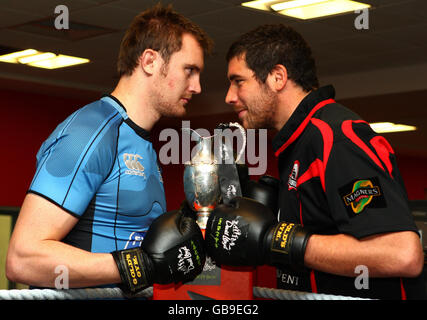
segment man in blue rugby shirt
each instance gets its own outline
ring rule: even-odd
[[[163,116],[183,116],[187,105],[193,94],[201,93],[200,74],[204,65],[204,54],[210,52],[211,40],[199,27],[170,8],[157,5],[135,17],[122,40],[118,61],[119,82],[112,93],[78,110],[60,124],[43,144],[37,155],[37,169],[21,209],[9,246],[6,271],[10,280],[39,287],[53,287],[57,276],[54,271],[57,266],[64,265],[69,269],[69,287],[101,286],[121,283],[124,289],[135,292],[155,282],[162,283],[180,282],[202,271],[204,261],[199,231],[178,212],[162,215],[166,210],[166,201],[156,153],[150,140],[150,129]],[[165,231],[163,226],[172,221],[177,235],[160,249],[156,239]],[[159,261],[151,256],[156,250],[173,252]],[[153,221],[158,221],[147,241],[143,241]],[[192,251],[192,260],[184,247],[187,243]]]

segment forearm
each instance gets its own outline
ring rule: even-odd
[[[68,275],[68,287],[76,287],[93,286],[120,282],[119,274],[113,258],[111,254],[92,253],[66,244],[61,241],[77,223],[78,219],[66,212],[61,208],[39,196],[29,193],[25,199],[9,243],[6,265],[6,274],[10,281],[43,287],[55,287],[55,280],[60,277],[65,280]]]
[[[343,234],[333,235],[312,235],[308,241],[304,259],[306,266],[313,269],[329,273],[345,276],[354,277],[359,274],[354,272],[357,266],[367,266],[370,277],[395,277],[406,276],[411,277],[416,275],[419,271],[420,259],[421,254],[416,244],[416,234],[412,232],[398,232],[369,237],[359,240],[351,236]],[[414,243],[414,245],[407,245],[409,242]],[[407,241],[408,236],[412,241]]]
[[[120,282],[120,277],[115,263],[111,254],[107,253],[93,253],[85,251],[55,240],[43,240],[31,246],[31,250],[27,249],[9,250],[9,252],[14,252],[7,258],[7,274],[10,279],[17,282],[35,286],[55,288],[55,280],[60,277],[65,280],[68,278],[68,284],[70,288],[77,287],[95,286]]]

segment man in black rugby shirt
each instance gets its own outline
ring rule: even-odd
[[[208,226],[206,237],[210,253],[220,265],[259,265],[265,263],[278,266],[278,288],[381,299],[421,299],[425,297],[425,289],[421,274],[423,266],[423,253],[418,233],[409,208],[405,188],[397,167],[394,151],[385,138],[375,133],[365,121],[348,109],[334,101],[335,92],[332,86],[319,87],[312,51],[302,37],[292,28],[282,25],[263,25],[241,36],[230,48],[227,57],[230,86],[225,99],[238,115],[245,128],[265,128],[279,131],[273,140],[273,146],[279,165],[280,182],[279,199],[279,222],[265,220],[260,209],[241,198],[230,206],[219,206],[214,212]],[[241,232],[232,247],[225,248],[217,243],[209,243],[210,239],[217,239],[222,225],[250,228],[247,233]],[[359,283],[357,277],[362,270],[368,278]],[[254,250],[253,241],[258,242],[260,250]]]

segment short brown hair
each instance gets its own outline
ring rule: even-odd
[[[117,68],[119,77],[126,75],[131,75],[138,64],[138,59],[145,49],[151,49],[160,52],[163,59],[167,64],[172,53],[179,51],[182,45],[182,34],[188,33],[194,36],[202,48],[205,54],[209,54],[211,50],[213,43],[206,33],[197,25],[182,15],[176,12],[172,9],[172,5],[164,6],[158,4],[153,7],[141,13],[135,17],[126,32],[120,46]]]

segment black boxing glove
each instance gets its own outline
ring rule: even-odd
[[[132,294],[156,283],[163,284],[186,282],[192,280],[203,271],[206,256],[204,250],[203,236],[200,229],[194,219],[187,217],[179,210],[168,212],[163,214],[153,221],[140,247],[112,252],[115,261],[119,271],[124,291]]]
[[[205,238],[207,254],[220,265],[241,266],[254,266],[266,264],[275,265],[290,265],[300,267],[304,265],[304,253],[310,233],[304,229],[301,225],[283,222],[277,223],[269,208],[258,202],[247,198],[237,197],[228,205],[220,204],[211,214],[207,223]]]
[[[260,177],[258,181],[252,180],[247,180],[245,184],[242,187],[242,193],[244,197],[250,198],[255,200],[269,207],[275,217],[277,216],[278,210],[278,202],[279,184],[279,180],[269,175],[265,175]]]
[[[188,201],[187,200],[183,200],[181,203],[180,208],[179,206],[179,211],[181,211],[185,217],[189,217],[196,221],[197,221],[197,212],[192,209],[188,203]]]

